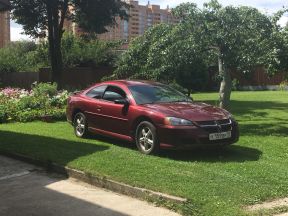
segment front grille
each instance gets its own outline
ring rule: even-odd
[[[206,121],[202,121],[196,122],[198,125],[209,133],[217,133],[231,131],[232,129],[232,121],[229,119],[224,119],[224,120]]]
[[[203,126],[203,127],[211,125],[215,125],[215,121],[199,121],[201,122],[196,122],[199,126]]]
[[[231,124],[232,123],[230,119],[224,119],[222,120],[217,120],[216,122],[219,124],[223,125],[227,124]]]

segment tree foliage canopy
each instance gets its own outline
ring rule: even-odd
[[[219,69],[219,77],[222,79],[220,91],[220,105],[227,108],[230,98],[232,83],[230,73],[235,70],[245,73],[251,72],[255,67],[260,65],[265,67],[270,74],[276,73],[280,70],[288,69],[287,44],[287,30],[276,24],[286,10],[281,10],[273,16],[269,16],[260,12],[256,8],[244,6],[228,6],[224,7],[216,0],[212,0],[199,8],[195,3],[185,3],[181,4],[173,10],[173,14],[180,19],[180,23],[174,26],[168,25],[163,25],[157,26],[149,30],[144,36],[137,39],[132,43],[128,50],[118,62],[118,68],[115,75],[119,77],[136,77],[161,80],[175,80],[183,86],[191,85],[193,81],[203,82],[198,75],[205,77],[205,67],[218,65]]]
[[[61,74],[63,67],[63,63],[61,49],[61,40],[64,32],[63,28],[65,20],[70,20],[77,23],[82,29],[88,33],[102,33],[106,31],[107,26],[111,26],[116,24],[116,16],[123,18],[127,18],[126,8],[128,8],[127,4],[120,0],[11,0],[12,10],[12,18],[16,20],[17,23],[22,24],[25,33],[34,37],[44,37],[48,36],[50,58],[52,70],[52,81],[58,83],[58,87],[61,88]]]
[[[57,14],[52,21],[56,21],[60,28],[63,27],[64,19],[70,20],[78,24],[84,31],[94,33],[102,33],[107,31],[107,27],[112,26],[116,24],[116,15],[123,19],[128,17],[125,9],[130,7],[125,3],[119,0],[69,0],[11,0],[12,12],[12,18],[16,20],[19,24],[23,25],[23,27],[25,34],[35,37],[45,37],[48,29],[49,15],[49,9],[53,13],[57,12]],[[58,17],[58,21],[54,19]]]
[[[248,72],[254,67],[258,65],[263,65],[268,69],[274,69],[278,62],[274,62],[277,57],[279,50],[275,49],[276,42],[279,42],[279,38],[276,38],[275,32],[279,32],[280,27],[276,24],[280,17],[277,18],[268,16],[262,13],[255,8],[244,6],[235,7],[233,6],[222,7],[216,0],[212,0],[204,5],[203,9],[198,8],[195,4],[191,3],[182,4],[174,10],[174,14],[182,20],[181,24],[195,37],[198,42],[202,44],[203,49],[214,49],[214,54],[221,57],[225,63],[225,67],[229,69],[238,69],[239,71]],[[275,70],[268,70],[271,72],[275,72]]]
[[[269,16],[260,12],[255,8],[244,6],[234,7],[236,6],[228,6],[224,7],[216,0],[212,0],[208,3],[205,3],[201,9],[195,4],[191,3],[186,3],[182,4],[175,9],[174,13],[181,21],[180,25],[187,29],[204,50],[211,50],[210,54],[218,59],[219,73],[222,78],[220,90],[220,106],[228,109],[232,85],[230,71],[237,70],[244,73],[250,73],[256,66],[260,65],[266,68],[268,73],[272,74],[277,72],[281,69],[288,69],[287,64],[288,58],[285,49],[285,41],[284,30],[276,23],[287,10],[281,10],[273,16]]]
[[[113,76],[109,78],[112,79],[127,78],[157,80],[157,81],[168,82],[175,81],[183,87],[190,90],[193,89],[195,90],[203,87],[202,83],[206,81],[206,76],[205,72],[207,68],[207,63],[206,59],[200,52],[200,48],[194,40],[194,38],[182,31],[181,26],[176,26],[165,24],[161,24],[149,29],[142,37],[136,38],[129,46],[129,48],[120,58],[117,63],[117,69]]]
[[[107,31],[107,27],[113,26],[117,24],[115,17],[116,15],[123,19],[128,19],[127,11],[125,10],[130,7],[122,1],[116,0],[103,0],[105,1],[97,0],[99,1],[91,0],[72,0],[71,3],[75,9],[75,14],[71,17],[74,22],[78,23],[79,27],[83,29],[87,32],[94,33],[102,33]]]

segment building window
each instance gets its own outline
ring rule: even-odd
[[[124,39],[128,39],[129,35],[129,24],[127,20],[124,20],[123,26],[124,24],[123,29],[123,31]]]

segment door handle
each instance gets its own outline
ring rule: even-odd
[[[96,110],[99,112],[100,112],[102,107],[100,106],[96,106]]]

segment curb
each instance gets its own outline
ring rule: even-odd
[[[97,187],[104,188],[114,192],[144,200],[157,200],[175,203],[176,204],[184,204],[188,201],[187,199],[162,193],[142,188],[136,187],[119,182],[102,177],[93,175],[74,169],[70,168],[66,166],[64,167],[56,164],[50,161],[45,162],[37,159],[33,159],[23,155],[11,153],[4,152],[0,152],[1,155],[16,159],[25,162],[46,168],[47,171],[52,172],[58,173],[66,176],[67,177],[73,178]]]

